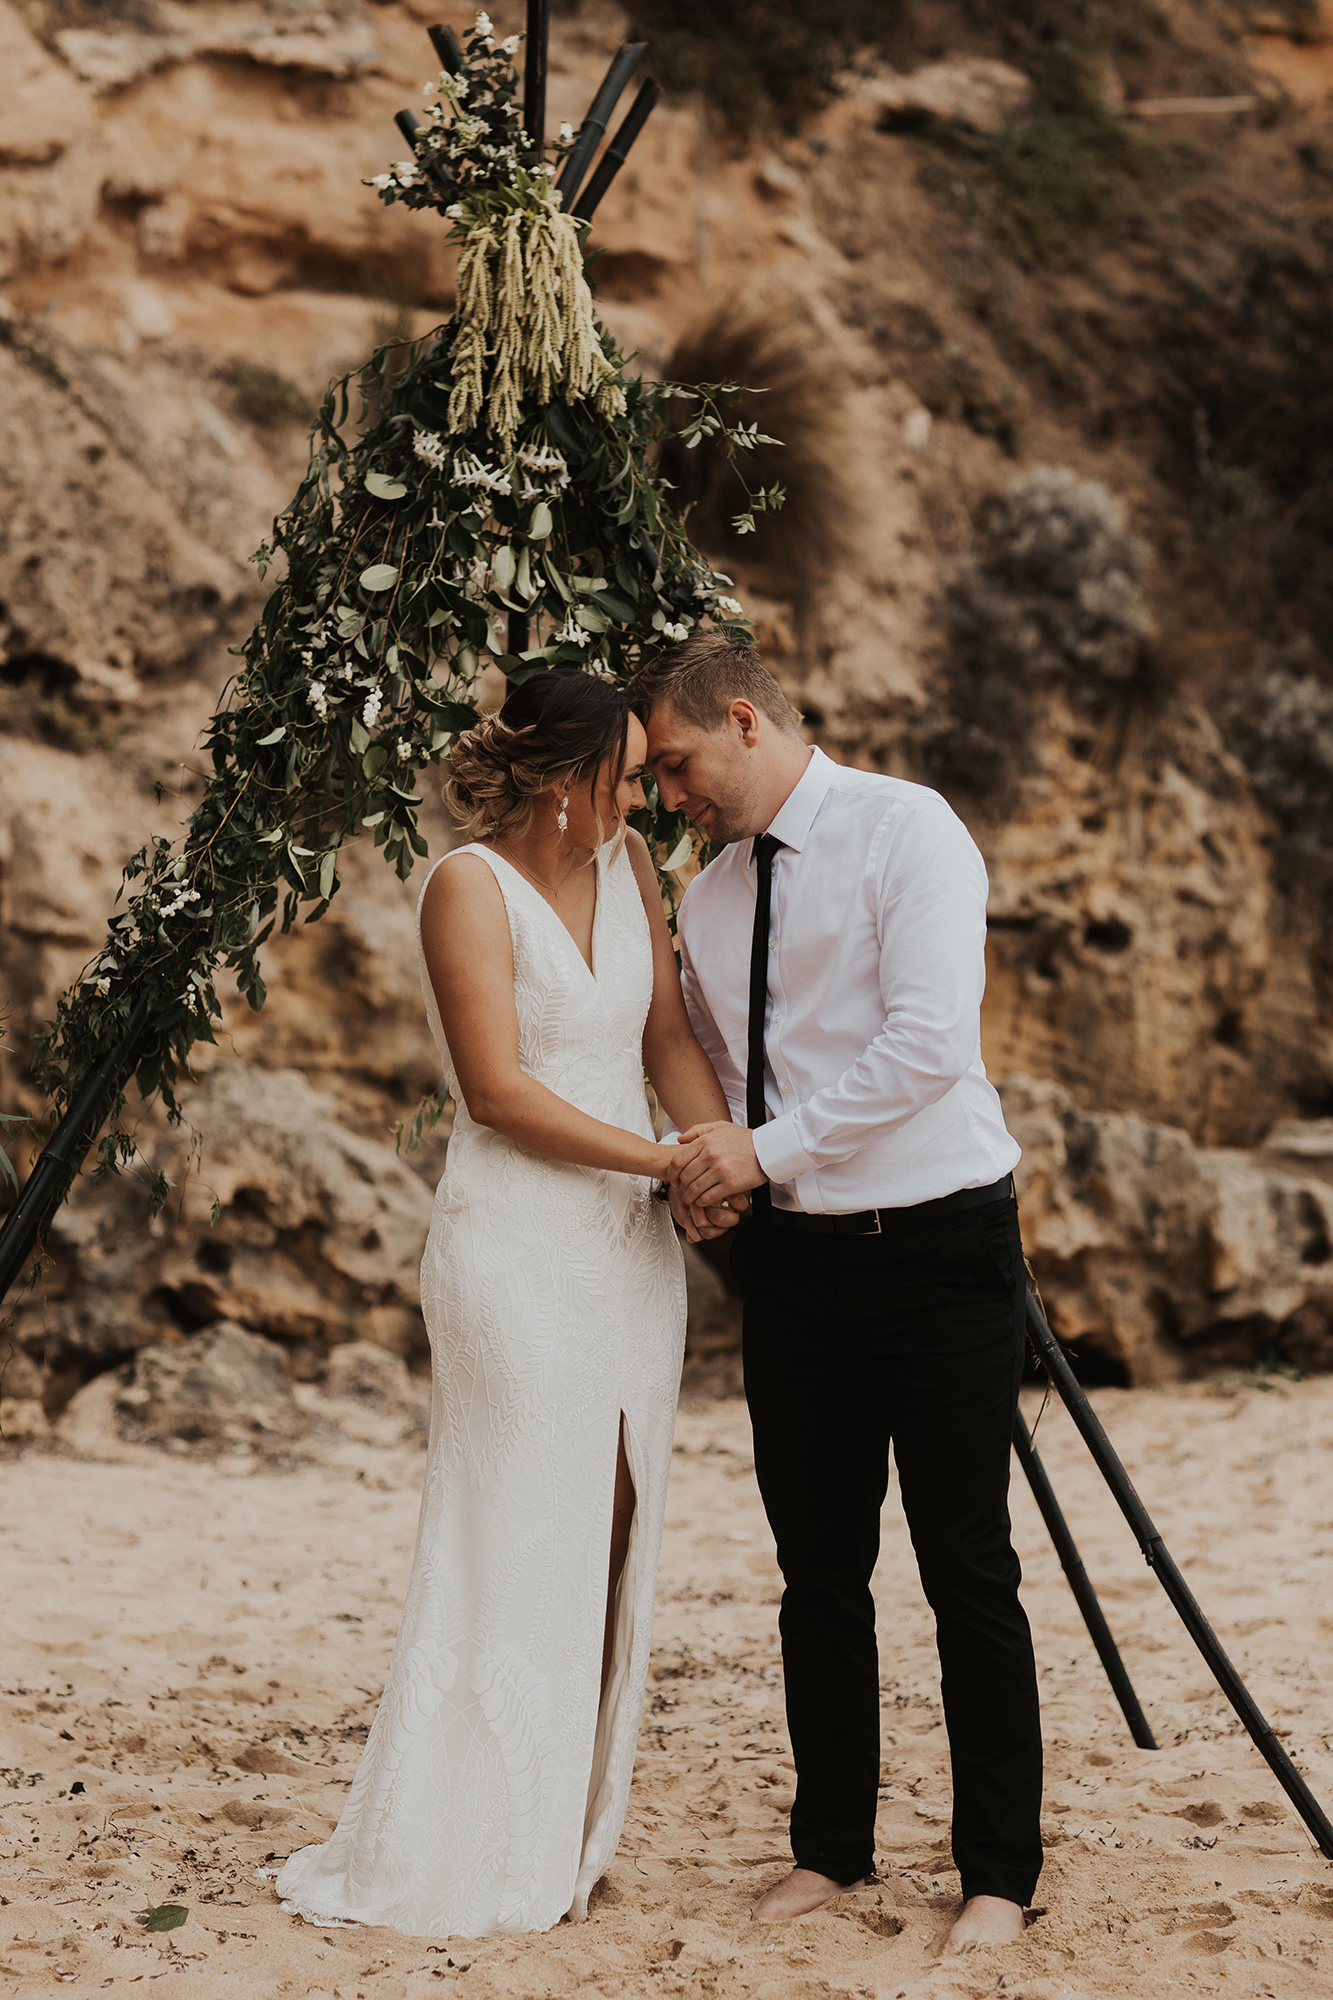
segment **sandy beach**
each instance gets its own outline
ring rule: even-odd
[[[1319,1857],[1216,1689],[1140,1557],[1062,1410],[1047,1408],[1037,1438],[1162,1746],[1156,1754],[1132,1748],[1025,1487],[1015,1487],[1015,1525],[1043,1679],[1048,1859],[1028,1937],[1012,1949],[941,1963],[938,1950],[957,1903],[947,1843],[948,1774],[931,1631],[895,1498],[887,1505],[878,1581],[884,1720],[878,1882],[778,1934],[747,1923],[749,1902],[785,1865],[784,1813],[791,1794],[775,1624],[778,1581],[753,1481],[744,1404],[698,1400],[681,1412],[647,1704],[625,1839],[588,1921],[536,1937],[419,1942],[381,1931],[313,1928],[283,1915],[261,1870],[331,1827],[352,1775],[385,1669],[415,1531],[421,1446],[346,1438],[287,1471],[235,1453],[214,1461],[136,1447],[111,1464],[35,1449],[2,1465],[6,1618],[0,1799],[0,1974],[6,1994],[100,1993],[170,1978],[174,1994],[406,2000],[454,1989],[476,1996],[707,1995],[722,2000],[896,2000],[1003,1992],[1031,2000],[1194,1993],[1315,2000],[1333,1986],[1333,1866]],[[1333,1379],[1096,1393],[1100,1413],[1224,1640],[1325,1802],[1333,1796]],[[168,1901],[189,1908],[181,1928],[148,1935],[134,1913]]]

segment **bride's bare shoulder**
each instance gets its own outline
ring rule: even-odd
[[[423,894],[421,910],[423,936],[445,927],[455,932],[459,924],[508,927],[503,898],[494,870],[484,856],[473,849],[449,854],[434,870]]]
[[[649,923],[650,930],[658,937],[658,941],[666,940],[666,948],[671,951],[660,882],[654,858],[647,842],[637,830],[630,828],[626,834],[626,851]]]
[[[627,826],[624,838],[625,850],[641,888],[656,881],[656,869],[647,841],[637,829]]]

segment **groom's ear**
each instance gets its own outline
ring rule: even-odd
[[[751,748],[758,740],[760,719],[759,712],[754,704],[743,698],[737,698],[730,703],[727,710],[727,719],[738,731],[744,744]]]

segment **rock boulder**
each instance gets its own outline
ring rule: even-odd
[[[272,1444],[298,1437],[308,1422],[294,1396],[281,1347],[225,1320],[194,1338],[142,1349],[129,1365],[115,1398],[116,1408],[142,1440]]]
[[[1284,1123],[1267,1146],[1253,1151],[1195,1147],[1184,1130],[1130,1115],[1082,1111],[1059,1086],[1016,1076],[1001,1086],[1006,1118],[1025,1155],[1017,1173],[1025,1245],[1055,1330],[1122,1364],[1132,1382],[1171,1380],[1223,1364],[1250,1365],[1274,1359],[1319,1369],[1333,1365],[1333,1180],[1309,1169],[1333,1162],[1327,1133],[1317,1162],[1300,1127]]]
[[[432,1210],[432,1192],[386,1145],[360,1137],[339,1122],[334,1104],[299,1074],[225,1060],[182,1100],[191,1136],[172,1130],[144,1143],[147,1166],[168,1172],[175,1190],[163,1212],[150,1221],[138,1175],[109,1185],[84,1182],[53,1222],[45,1297],[20,1305],[18,1340],[31,1354],[38,1345],[53,1370],[47,1397],[55,1408],[88,1378],[147,1347],[164,1353],[180,1335],[194,1338],[224,1323],[283,1346],[292,1372],[303,1380],[322,1375],[328,1350],[349,1341],[367,1342],[403,1356],[426,1350],[417,1273]]]

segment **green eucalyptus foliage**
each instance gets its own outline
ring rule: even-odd
[[[189,1913],[188,1906],[170,1903],[155,1906],[150,1904],[141,1911],[135,1913],[135,1919],[146,1931],[156,1933],[167,1932],[180,1927],[186,1923]]]
[[[342,844],[367,831],[402,878],[427,848],[418,828],[418,779],[477,718],[476,681],[489,659],[514,683],[566,662],[624,681],[659,644],[680,639],[706,619],[748,633],[738,605],[690,542],[653,465],[673,399],[696,403],[688,432],[748,450],[755,427],[728,428],[721,386],[685,389],[632,376],[601,326],[596,331],[623,391],[623,409],[606,413],[589,400],[526,402],[510,445],[478,423],[462,435],[448,429],[454,320],[413,344],[381,347],[363,370],[331,385],[313,426],[307,475],[255,560],[280,574],[203,741],[213,774],[179,844],[158,838],[129,861],[105,944],[38,1041],[37,1077],[60,1107],[121,1036],[136,998],[147,989],[154,1002],[137,1063],[138,1087],[178,1116],[175,1089],[195,1042],[214,1040],[219,967],[228,968],[255,1010],[265,1002],[260,953],[273,932],[319,919],[337,893]],[[463,131],[473,147],[470,207],[489,174],[509,200],[531,188],[536,161],[514,153],[513,67],[480,30],[468,38],[464,96],[491,100]],[[397,168],[380,193],[459,214],[455,196],[461,164],[457,83],[448,94],[456,113],[442,184]],[[685,826],[653,805],[645,829],[670,867],[686,859]],[[103,1168],[131,1158],[133,1138],[114,1120],[99,1149]],[[510,614],[526,619],[529,642],[518,654],[507,650]],[[441,130],[439,118],[419,133],[422,160]]]

